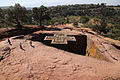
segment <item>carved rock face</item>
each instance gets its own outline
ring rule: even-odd
[[[76,41],[75,37],[71,36],[69,36],[62,34],[54,34],[54,36],[46,36],[44,40],[52,40],[51,44],[68,44],[67,41]]]

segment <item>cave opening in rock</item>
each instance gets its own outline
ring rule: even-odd
[[[54,47],[62,50],[70,52],[81,55],[86,55],[87,41],[87,36],[83,35],[66,35],[69,37],[74,36],[76,40],[77,41],[67,41],[67,44],[51,44],[51,41],[53,40],[45,40],[43,39],[47,36],[54,36],[54,34],[38,34],[36,35],[34,34],[31,40],[36,41],[42,42],[44,44],[48,46]]]

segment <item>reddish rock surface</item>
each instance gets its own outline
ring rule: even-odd
[[[115,60],[111,58],[112,62],[108,62],[94,58],[79,55],[65,51],[52,47],[43,44],[43,43],[35,41],[32,41],[32,43],[35,48],[31,47],[29,43],[31,41],[29,40],[25,40],[30,36],[26,35],[23,39],[13,39],[16,37],[11,37],[10,39],[12,43],[12,46],[9,45],[6,40],[0,42],[0,54],[6,51],[2,50],[7,47],[10,47],[11,51],[10,50],[9,56],[5,57],[4,59],[0,61],[0,80],[120,80],[120,51],[113,46],[109,44],[106,44],[107,41],[103,39],[92,34],[86,33],[86,35],[90,37],[95,41],[97,42],[97,39],[101,41],[110,54],[118,60]],[[81,32],[74,30],[73,31],[67,30],[62,30],[64,34],[68,33],[69,34],[82,34]],[[23,47],[25,50],[25,51],[20,49],[19,46],[19,42],[21,42]],[[49,32],[50,34],[50,30],[45,32]],[[108,54],[107,52],[104,53]],[[100,46],[99,43],[98,46]],[[109,54],[108,57],[110,57]]]

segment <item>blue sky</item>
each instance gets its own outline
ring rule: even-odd
[[[0,6],[10,6],[16,4],[14,3],[19,3],[23,6],[30,7],[38,7],[42,5],[49,6],[61,5],[72,4],[87,4],[91,3],[95,4],[100,3],[107,3],[109,5],[120,5],[120,0],[0,0]]]

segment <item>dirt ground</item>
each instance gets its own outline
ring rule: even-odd
[[[4,59],[0,61],[0,80],[120,80],[120,50],[117,49],[108,43],[110,42],[95,35],[89,33],[85,33],[85,35],[89,36],[91,38],[95,41],[97,42],[97,39],[104,43],[105,48],[109,51],[105,52],[106,55],[107,53],[107,52],[117,59],[118,60],[115,60],[111,58],[112,62],[108,62],[90,57],[79,55],[62,50],[52,47],[46,45],[40,42],[34,41],[32,41],[32,45],[35,47],[31,47],[30,44],[30,40],[27,39],[30,38],[30,35],[22,35],[11,37],[10,38],[11,43],[12,41],[12,45],[9,45],[7,39],[0,42],[0,54],[4,54]],[[36,34],[37,34],[41,32],[46,33],[54,33],[73,34],[82,34],[84,35],[81,31],[72,29],[72,31],[68,29],[64,29],[61,31],[38,31],[33,33]],[[22,46],[24,50],[20,49],[19,44],[21,41],[22,45]],[[21,37],[19,36],[24,36],[24,38],[20,39],[15,37]],[[8,49],[10,48],[11,50]],[[4,53],[9,53],[7,54]]]

